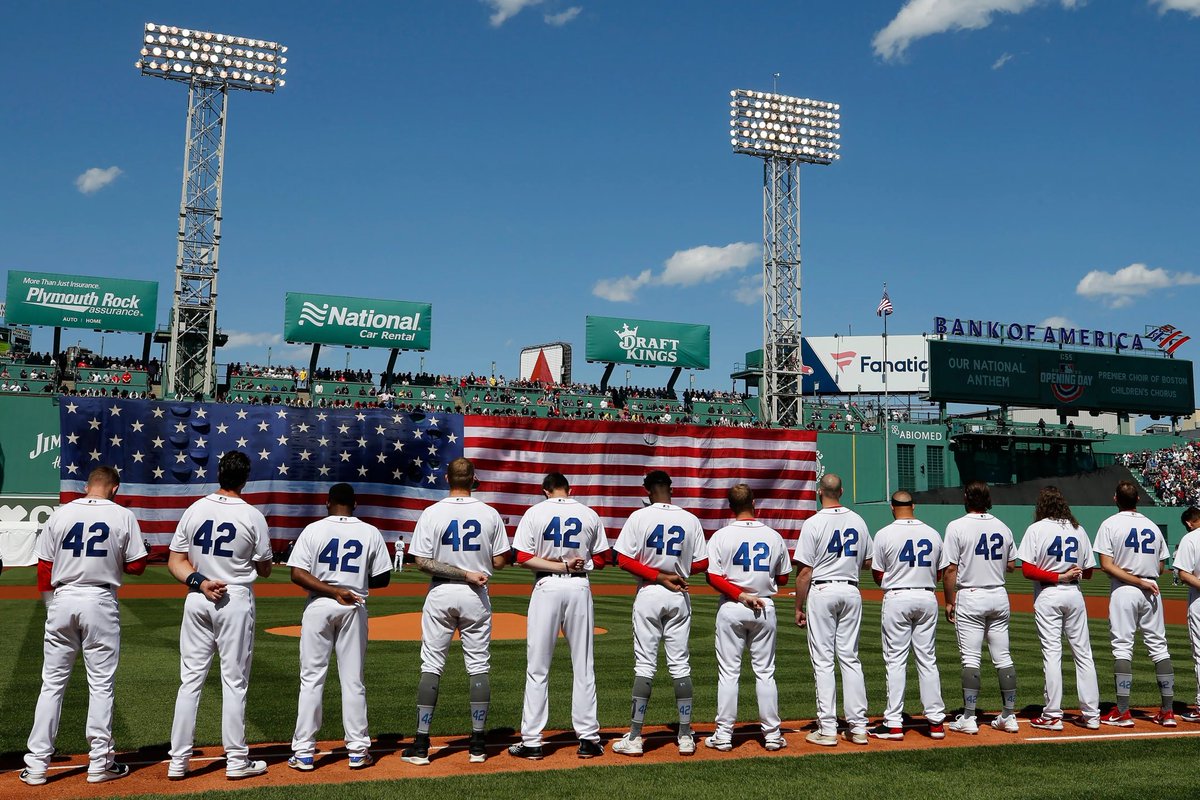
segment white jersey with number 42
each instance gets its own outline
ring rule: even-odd
[[[708,558],[708,550],[702,526],[694,514],[672,504],[655,503],[632,512],[624,525],[615,546],[617,552],[659,571],[687,578],[690,574],[692,564]]]
[[[267,523],[262,513],[242,499],[215,493],[195,501],[182,515],[170,545],[170,551],[185,553],[196,570],[209,579],[222,581],[230,585],[252,585],[257,575],[255,563],[272,560],[272,554]]]
[[[392,563],[381,533],[376,527],[351,516],[330,516],[307,526],[298,537],[288,560],[288,566],[303,569],[319,580],[339,588],[349,589],[362,597],[368,596],[368,578],[391,571]]]
[[[425,509],[417,521],[408,552],[415,557],[428,558],[468,571],[479,572],[489,576],[493,573],[493,556],[507,553],[510,547],[501,517],[493,508],[474,497],[453,496],[444,498]]]
[[[1167,560],[1170,554],[1167,542],[1156,524],[1136,511],[1121,511],[1105,520],[1098,529],[1093,547],[1096,554],[1111,556],[1114,564],[1138,577],[1146,579],[1156,579],[1160,572],[1160,562]],[[1122,584],[1114,578],[1111,584],[1115,587]]]
[[[947,525],[941,560],[939,566],[943,569],[954,563],[958,568],[956,580],[959,589],[1005,587],[1008,562],[1016,559],[1013,534],[1005,524],[990,513],[969,513]]]
[[[724,576],[739,588],[762,597],[770,597],[778,591],[778,577],[790,573],[791,567],[787,546],[778,532],[756,520],[739,520],[717,531],[708,544],[709,562],[708,573]]]
[[[577,557],[585,558],[585,570],[593,569],[592,556],[608,551],[609,546],[603,526],[598,515],[591,508],[571,498],[554,497],[546,499],[526,511],[516,529],[513,546],[517,551],[541,558],[556,561],[567,561]]]
[[[881,587],[885,590],[907,588],[921,588],[932,589],[936,586],[942,546],[940,535],[931,527],[916,519],[898,519],[878,532],[874,540],[875,547],[873,569],[885,573]]]
[[[138,521],[129,510],[106,499],[85,497],[74,500],[56,509],[50,516],[36,541],[35,554],[38,560],[52,562],[51,583],[55,587],[67,585],[117,588],[122,584],[124,564],[147,556]]]
[[[865,521],[858,514],[843,506],[822,509],[804,521],[794,554],[794,561],[812,567],[812,580],[856,581],[865,562],[873,558],[874,546]]]
[[[1086,570],[1095,567],[1095,558],[1086,532],[1080,527],[1071,525],[1068,520],[1046,519],[1037,521],[1028,527],[1017,550],[1017,559],[1046,571],[1062,574],[1076,566]]]

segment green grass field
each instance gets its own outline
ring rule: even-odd
[[[1100,751],[1105,762],[1139,764],[1142,791],[1178,784],[1174,772],[1200,752],[1200,742],[1190,736],[1181,740],[1082,745],[1028,746],[934,753],[876,753],[845,757],[740,761],[719,765],[655,766],[602,770],[603,780],[582,782],[573,771],[525,776],[442,779],[438,788],[448,792],[476,791],[485,782],[488,796],[548,796],[567,792],[580,797],[633,793],[650,782],[671,788],[663,797],[695,796],[714,783],[769,791],[803,773],[805,779],[828,779],[829,797],[874,796],[886,782],[890,797],[924,797],[962,787],[988,786],[1004,797],[1035,796],[1038,783],[1083,780],[1091,797],[1128,795],[1128,784],[1095,773]],[[116,738],[120,750],[165,750],[178,680],[180,600],[122,600],[122,659],[117,682]],[[252,742],[287,742],[292,735],[298,683],[298,639],[265,634],[264,628],[299,624],[303,599],[259,599],[257,640],[247,714],[248,736]],[[39,686],[44,612],[39,601],[0,601],[0,720],[0,758],[9,767],[23,751]],[[368,649],[367,682],[372,732],[378,736],[412,736],[419,657],[418,642],[372,642]],[[610,632],[595,639],[600,721],[605,726],[627,725],[632,665],[630,597],[596,597],[596,624]],[[784,719],[805,719],[814,716],[813,682],[804,631],[791,624],[791,598],[777,602],[781,621],[776,673]],[[525,642],[521,640],[493,642],[490,730],[500,736],[519,727],[524,679]],[[708,730],[715,712],[715,662],[713,632],[716,597],[695,596],[691,660],[696,689],[695,716],[700,730]],[[1019,674],[1019,707],[1041,707],[1041,657],[1031,614],[1015,614],[1012,627],[1012,646]],[[432,733],[461,734],[469,730],[467,689],[459,645],[453,645]],[[882,711],[885,685],[879,634],[879,604],[866,603],[861,648],[872,716]],[[67,695],[58,745],[62,752],[82,752],[87,687],[79,664]],[[551,679],[550,728],[570,728],[570,671],[565,643],[560,642]],[[960,706],[958,655],[950,625],[939,624],[938,650],[947,709]],[[318,797],[337,791],[339,800],[429,792],[428,780],[396,783],[369,783],[305,793]],[[1180,701],[1191,702],[1196,688],[1185,628],[1168,625]],[[196,734],[198,745],[220,742],[220,686],[215,668],[207,683]],[[1103,699],[1113,700],[1107,620],[1096,619],[1090,627]],[[1134,705],[1150,706],[1158,700],[1150,662],[1139,649],[1135,663]],[[663,668],[648,714],[648,723],[670,723],[674,718],[673,697]],[[333,678],[326,686],[324,740],[340,738],[340,698]],[[420,610],[422,598],[375,597],[368,605],[373,616]],[[753,720],[757,712],[747,664],[740,699],[741,720]],[[524,597],[495,597],[494,610],[524,614],[528,601]],[[982,710],[998,708],[994,676],[986,666]],[[509,568],[496,575],[496,582],[530,582],[525,570]],[[4,573],[3,584],[31,584],[32,569]],[[907,710],[920,715],[915,676],[910,673]],[[1065,706],[1074,706],[1074,672],[1067,660]],[[137,582],[168,583],[165,569],[154,568]],[[629,578],[616,570],[604,570],[595,582],[625,582]],[[287,790],[248,790],[238,795],[287,796]],[[407,572],[396,580],[423,584],[420,574]],[[1028,591],[1028,583],[1014,577],[1013,591]],[[1090,590],[1102,594],[1108,581],[1097,579]],[[285,580],[286,570],[278,569],[271,582]],[[1179,589],[1166,588],[1167,596],[1183,596]],[[908,781],[909,771],[926,777]]]

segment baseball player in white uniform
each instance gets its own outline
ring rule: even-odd
[[[473,464],[467,458],[457,458],[446,467],[450,495],[425,509],[417,521],[409,550],[418,568],[432,576],[422,613],[421,673],[417,693],[417,730],[413,745],[402,752],[402,760],[419,766],[429,764],[429,733],[447,653],[455,630],[461,635],[465,665],[470,684],[470,706],[472,729],[469,746],[469,761],[479,764],[487,759],[485,732],[490,699],[489,661],[492,615],[487,586],[490,575],[505,564],[510,547],[501,517],[495,510],[470,494],[477,485]]]
[[[257,576],[268,577],[273,565],[267,522],[262,514],[239,496],[250,475],[250,459],[243,453],[231,450],[221,457],[218,468],[219,491],[195,501],[183,514],[171,542],[168,566],[173,576],[191,589],[185,601],[180,636],[181,660],[181,685],[177,696],[172,729],[168,779],[181,780],[188,772],[201,691],[215,652],[220,656],[222,688],[222,737],[226,758],[226,777],[233,780],[266,773],[266,761],[250,759],[245,732],[245,706],[252,661],[255,626],[255,600],[252,586]]]
[[[1176,550],[1173,565],[1179,578],[1188,588],[1187,624],[1197,679],[1197,690],[1196,703],[1180,715],[1181,719],[1187,722],[1200,722],[1200,509],[1190,505],[1181,515],[1181,521],[1188,533],[1183,537]]]
[[[1045,706],[1042,713],[1029,722],[1033,727],[1050,730],[1063,730],[1062,692],[1062,639],[1065,634],[1071,648],[1075,664],[1077,692],[1084,726],[1091,729],[1099,728],[1099,693],[1087,622],[1086,604],[1078,586],[1080,579],[1090,579],[1095,562],[1088,536],[1079,525],[1061,492],[1054,486],[1041,489],[1036,507],[1034,524],[1028,527],[1017,550],[1017,559],[1021,561],[1023,575],[1034,583],[1034,604],[1035,620],[1043,653]]]
[[[114,762],[113,716],[114,680],[120,652],[120,622],[117,595],[124,573],[141,574],[145,568],[147,553],[137,521],[129,510],[112,502],[121,482],[117,471],[109,466],[98,466],[89,474],[84,497],[63,505],[50,516],[34,547],[38,560],[38,585],[47,601],[42,682],[20,780],[29,785],[44,785],[59,726],[62,702],[76,658],[82,652],[86,670],[89,694],[86,734],[90,747],[87,782],[98,783],[126,777],[130,766]]]
[[[322,723],[324,686],[331,653],[336,650],[342,701],[342,717],[350,769],[362,769],[372,763],[363,672],[368,638],[368,617],[365,602],[370,589],[386,587],[391,579],[392,560],[379,529],[353,516],[356,505],[354,489],[346,482],[330,486],[327,503],[328,517],[307,526],[297,538],[288,561],[292,581],[310,594],[303,614],[300,645],[300,683],[297,722],[288,766],[301,771],[313,770],[317,734]]]
[[[1131,481],[1120,481],[1113,497],[1119,511],[1100,525],[1093,547],[1102,568],[1111,578],[1109,618],[1117,702],[1116,706],[1100,718],[1103,724],[1129,728],[1133,723],[1129,709],[1129,699],[1133,680],[1132,669],[1134,635],[1140,631],[1154,665],[1161,698],[1160,710],[1151,720],[1165,727],[1175,727],[1177,723],[1173,712],[1174,673],[1167,646],[1161,597],[1157,580],[1170,556],[1167,541],[1158,526],[1137,511],[1138,489]]]
[[[715,645],[718,668],[717,710],[714,733],[704,739],[704,746],[721,751],[731,750],[733,727],[737,719],[738,685],[743,654],[748,648],[755,678],[759,717],[766,751],[776,751],[788,746],[781,729],[777,687],[774,678],[777,622],[772,598],[791,572],[791,559],[783,539],[776,531],[755,519],[753,491],[744,482],[729,489],[728,500],[736,521],[716,531],[709,543],[708,583],[722,594],[716,617]]]
[[[536,579],[527,610],[527,667],[521,730],[522,741],[509,748],[510,755],[535,760],[543,758],[542,736],[548,717],[548,677],[555,646],[560,631],[567,637],[573,669],[572,720],[579,743],[577,754],[582,759],[601,755],[593,649],[594,609],[587,572],[602,567],[610,546],[597,512],[570,497],[569,482],[561,472],[550,472],[541,485],[546,499],[526,511],[517,527],[513,544],[517,563],[535,572]]]
[[[988,512],[992,506],[989,487],[982,481],[971,481],[964,488],[964,503],[967,514],[947,525],[941,560],[947,620],[954,626],[962,664],[963,712],[948,725],[951,731],[977,735],[976,707],[982,686],[980,667],[983,641],[987,641],[990,657],[998,673],[1003,710],[991,723],[993,728],[1015,734],[1019,729],[1015,711],[1017,677],[1009,646],[1010,603],[1006,587],[1006,574],[1015,568],[1015,547],[1011,529]]]
[[[650,504],[633,512],[625,523],[615,545],[618,565],[640,579],[632,611],[634,639],[634,674],[630,731],[612,745],[615,753],[639,757],[643,752],[642,728],[657,668],[660,642],[665,651],[668,671],[673,681],[679,724],[676,744],[681,755],[695,754],[695,741],[691,723],[693,696],[689,650],[691,607],[687,578],[707,567],[707,546],[702,526],[696,516],[672,503],[671,477],[663,470],[652,470],[642,481]]]
[[[944,739],[944,708],[935,651],[936,626],[939,612],[935,589],[939,576],[942,542],[936,531],[914,517],[914,504],[910,492],[900,490],[891,495],[891,511],[895,521],[878,532],[874,539],[873,577],[884,590],[882,609],[882,645],[887,671],[887,705],[882,723],[868,731],[871,736],[884,739],[904,739],[902,720],[908,656],[911,650],[916,662],[921,699],[931,738]]]
[[[821,510],[804,521],[793,558],[798,567],[795,614],[797,626],[808,628],[808,646],[815,679],[818,728],[806,737],[808,742],[824,746],[837,746],[837,728],[835,658],[841,669],[844,710],[848,728],[846,734],[848,741],[861,745],[867,744],[867,697],[862,667],[858,654],[862,614],[862,600],[858,585],[861,570],[872,566],[873,545],[867,525],[859,515],[841,504],[842,482],[838,474],[828,473],[820,480],[819,491]]]

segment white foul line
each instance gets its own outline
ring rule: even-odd
[[[1034,743],[1066,743],[1089,740],[1120,739],[1154,737],[1173,737],[1193,735],[1200,735],[1200,729],[1190,731],[1166,731],[1099,734],[1082,734],[1056,737],[1050,736],[1025,737],[1024,741]]]

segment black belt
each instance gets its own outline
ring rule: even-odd
[[[890,592],[899,591],[925,591],[934,592],[935,589],[928,587],[896,587],[886,590]]]
[[[1068,581],[1046,582],[1040,582],[1043,587],[1047,587],[1065,585],[1078,585],[1080,580],[1076,579]]]
[[[572,572],[562,573],[540,572],[535,572],[535,579],[540,579],[546,577],[562,577],[585,578],[587,577],[586,572]]]
[[[815,585],[838,583],[848,584],[855,587],[858,587],[858,580],[838,579],[819,579],[811,581]]]

